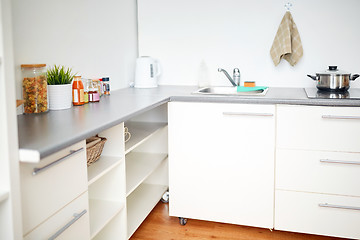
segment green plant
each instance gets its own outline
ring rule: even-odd
[[[72,81],[75,74],[72,73],[72,69],[68,68],[66,70],[64,66],[59,67],[61,66],[54,65],[53,67],[47,70],[47,81],[48,85],[56,85],[71,84]]]

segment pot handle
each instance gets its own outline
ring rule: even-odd
[[[355,78],[358,78],[360,75],[359,74],[355,74],[351,76],[350,79],[351,80],[353,81],[357,79]]]
[[[317,76],[307,75],[309,77],[316,81],[318,80]]]

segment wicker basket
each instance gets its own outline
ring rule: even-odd
[[[86,143],[87,159],[87,166],[89,166],[100,158],[104,145],[107,140],[105,137],[102,137],[96,136],[88,139],[86,139]]]

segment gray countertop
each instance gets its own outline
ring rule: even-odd
[[[83,106],[75,106],[67,110],[51,111],[46,113],[27,115],[18,115],[18,122],[19,146],[20,151],[32,151],[38,153],[39,158],[43,158],[75,143],[85,139],[113,126],[126,121],[137,115],[170,101],[218,102],[227,103],[281,104],[315,105],[326,106],[360,106],[360,100],[340,99],[308,99],[306,94],[303,88],[270,88],[265,96],[238,96],[234,97],[220,96],[199,95],[191,94],[198,88],[189,86],[159,86],[158,88],[146,89],[140,89],[130,88],[113,91],[110,96],[102,96],[100,103],[90,103]],[[23,160],[21,155],[19,160]]]

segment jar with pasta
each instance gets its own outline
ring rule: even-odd
[[[22,87],[23,88],[24,112],[26,114],[36,113],[40,113],[48,111],[47,92],[46,64],[22,64],[21,67],[23,80]]]

